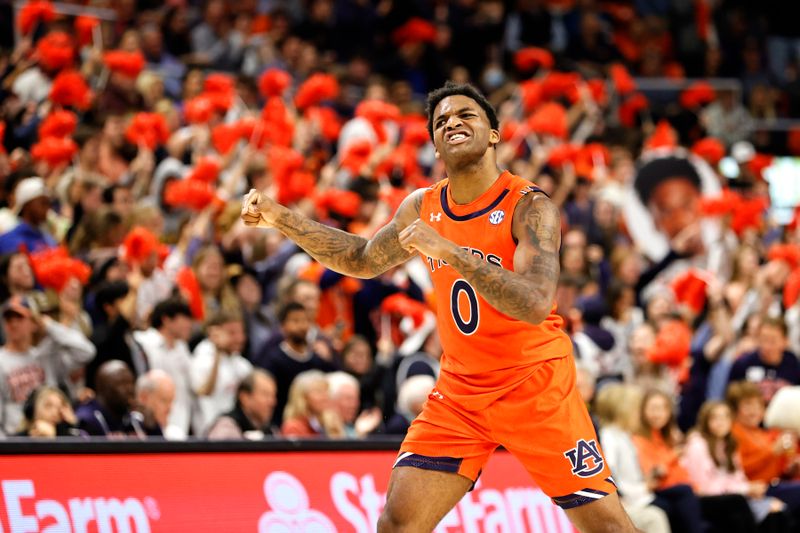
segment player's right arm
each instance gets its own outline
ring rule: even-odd
[[[411,258],[415,254],[401,247],[398,237],[399,232],[418,218],[424,190],[415,191],[405,198],[392,220],[369,239],[327,226],[283,206],[257,190],[252,189],[244,199],[241,216],[245,224],[252,227],[274,227],[283,233],[324,266],[339,273],[358,278],[372,278]]]

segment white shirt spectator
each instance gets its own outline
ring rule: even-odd
[[[192,389],[198,396],[198,412],[196,418],[196,427],[200,430],[200,434],[204,434],[211,424],[221,415],[233,409],[236,401],[236,391],[239,384],[253,369],[252,364],[239,353],[228,354],[220,352],[214,388],[207,396],[198,394],[206,384],[213,369],[217,355],[217,347],[207,338],[198,344],[194,350],[191,362],[190,379]]]
[[[23,416],[22,407],[30,392],[42,385],[56,386],[67,379],[69,372],[84,365],[95,357],[95,347],[81,332],[58,323],[46,317],[42,317],[46,334],[39,344],[31,347],[26,353],[11,352],[4,346],[0,348],[0,434],[14,434],[19,428]]]
[[[143,279],[137,291],[136,312],[137,321],[143,322],[147,322],[150,314],[157,303],[166,299],[171,295],[174,284],[172,279],[164,270],[157,268],[152,273],[150,277]]]
[[[167,427],[164,432],[166,438],[173,440],[181,440],[186,438],[190,429],[195,399],[190,383],[191,356],[186,342],[176,340],[172,347],[168,346],[166,341],[160,332],[153,328],[143,331],[134,332],[134,338],[146,355],[150,369],[162,369],[171,377],[175,384],[175,398],[169,415]]]

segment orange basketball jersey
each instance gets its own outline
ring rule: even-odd
[[[470,410],[482,409],[527,379],[543,361],[571,354],[572,344],[561,328],[563,320],[555,313],[555,302],[548,318],[538,326],[511,318],[493,307],[454,269],[444,262],[422,255],[431,273],[436,301],[438,325],[443,349],[440,377],[436,391]],[[431,225],[440,234],[495,267],[512,270],[516,244],[512,235],[512,220],[517,203],[525,194],[538,189],[529,181],[505,171],[485,193],[469,204],[460,205],[453,203],[446,178],[425,191],[420,211],[421,220]]]

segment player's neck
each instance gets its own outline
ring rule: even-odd
[[[500,175],[501,171],[497,167],[495,162],[482,159],[475,164],[470,166],[454,170],[448,168],[447,175],[450,186],[450,194],[453,200],[457,204],[467,204],[477,199],[491,187]]]

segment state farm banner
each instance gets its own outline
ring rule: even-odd
[[[301,452],[268,452],[30,455],[0,456],[0,533],[68,533],[231,532],[282,533],[374,532],[385,498],[390,471],[397,452],[389,451],[305,451]],[[534,486],[527,474],[511,455],[500,451],[493,456],[474,491],[470,492],[440,524],[437,533],[520,532],[566,533],[574,531],[562,511]]]

